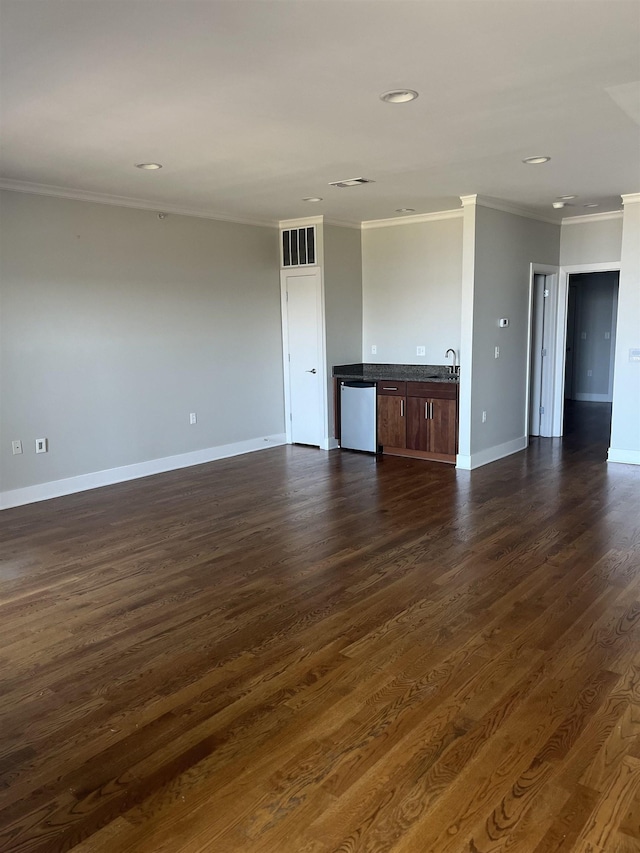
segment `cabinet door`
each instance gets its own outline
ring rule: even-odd
[[[433,416],[429,422],[429,452],[454,455],[456,451],[456,435],[457,429],[456,418],[457,404],[456,400],[434,399],[430,401]]]
[[[430,399],[423,397],[408,397],[407,402],[407,448],[414,450],[427,451],[430,449],[429,445],[430,423]]]
[[[406,447],[405,397],[378,395],[377,402],[377,426],[378,444],[384,446],[402,448]]]

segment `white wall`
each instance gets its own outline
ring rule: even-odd
[[[379,228],[365,228],[362,233],[363,305],[363,361],[378,363],[445,364],[445,351],[451,346],[459,353],[460,343],[462,251],[462,214],[453,218]],[[425,357],[416,355],[416,346],[425,346]],[[371,345],[377,345],[377,354],[371,354]]]
[[[560,262],[561,266],[606,263],[620,260],[622,233],[622,215],[615,215],[611,218],[598,217],[580,223],[573,220],[563,223],[561,229]]]
[[[0,492],[209,448],[283,434],[284,430],[277,230],[173,215],[161,220],[152,212],[5,191],[1,198],[2,267],[1,272],[1,333]],[[49,439],[49,453],[35,456],[33,441],[41,436]],[[11,440],[22,439],[25,454],[12,456]],[[189,413],[197,412],[198,425],[189,426]]]
[[[609,461],[640,464],[640,362],[630,360],[630,349],[640,349],[640,193],[623,197],[624,211],[618,305],[614,375],[611,440],[608,457]]]
[[[527,437],[526,410],[526,394],[528,369],[530,264],[534,263],[552,266],[559,264],[560,227],[487,207],[479,203],[465,205],[465,229],[475,228],[474,240],[465,241],[465,253],[474,252],[473,258],[465,258],[465,276],[463,296],[466,300],[463,349],[463,372],[461,379],[460,467],[474,467],[525,447]],[[464,361],[467,351],[471,354],[469,376],[464,373]],[[499,318],[509,318],[509,327],[499,328]],[[487,411],[487,421],[482,423],[482,411]],[[496,360],[494,352],[497,345],[501,355]]]
[[[361,234],[359,229],[335,226],[326,223],[322,226],[323,236],[323,273],[325,304],[326,350],[327,366],[328,436],[334,437],[334,407],[332,369],[334,365],[361,362],[363,314]]]

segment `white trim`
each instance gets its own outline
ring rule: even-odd
[[[560,226],[562,221],[526,208],[498,199],[476,195],[459,196],[463,205],[464,206],[475,204],[481,206],[549,224]]]
[[[340,446],[338,440],[332,437],[323,439],[321,445],[321,449],[325,451],[329,451],[339,449]]]
[[[591,214],[577,215],[568,217],[564,217],[561,221],[561,225],[567,225],[582,224],[590,222],[599,222],[609,220],[621,219],[623,216],[623,211],[619,210],[620,211],[611,211]]]
[[[277,228],[278,220],[263,220],[232,216],[216,212],[184,208],[172,205],[135,198],[115,196],[88,191],[64,188],[50,185],[32,183],[8,179],[0,179],[0,189],[67,199],[150,211],[175,215],[187,216],[231,223],[273,228]]]
[[[462,218],[463,214],[462,208],[442,211],[405,216],[384,219],[363,221],[360,229],[364,230],[414,224],[444,220]]]
[[[608,453],[607,462],[612,463],[633,464],[640,465],[640,450],[630,450],[609,448]]]
[[[526,449],[528,445],[528,438],[526,435],[472,454],[469,456],[458,454],[456,461],[456,468],[463,470],[472,470]]]
[[[632,193],[630,194],[622,194],[621,197],[624,206],[625,205],[637,203],[640,203],[640,193]]]
[[[195,466],[230,457],[286,444],[284,433],[247,440],[147,461],[44,483],[0,493],[0,509],[6,509],[88,490],[179,469]]]
[[[323,224],[324,220],[324,215],[317,215],[319,216],[305,217],[301,217],[293,219],[280,220],[278,223],[280,230],[287,230],[293,228],[299,228],[314,225]]]

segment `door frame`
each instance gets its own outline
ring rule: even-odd
[[[314,266],[288,267],[280,270],[280,280],[282,343],[286,443],[292,444],[290,375],[289,356],[289,340],[287,294],[287,277],[303,277],[316,278],[316,287],[317,326],[316,331],[319,362],[317,367],[319,388],[319,416],[321,420],[318,431],[321,449],[329,450],[328,421],[328,402],[326,369],[324,291],[322,269],[318,264]]]
[[[567,316],[569,287],[569,276],[573,274],[604,272],[616,272],[621,270],[621,261],[565,265],[560,267],[558,281],[558,295],[555,351],[556,349],[554,388],[553,435],[561,436],[563,432],[564,406],[564,380],[566,353]],[[613,321],[617,325],[617,301]],[[611,371],[615,368],[613,355],[611,361]]]

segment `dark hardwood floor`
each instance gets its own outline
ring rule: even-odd
[[[286,446],[1,513],[0,849],[5,853],[130,853],[386,853],[629,853],[640,850],[640,469],[606,463],[608,410],[585,407],[563,440],[535,439],[527,451],[470,473],[437,463]]]

